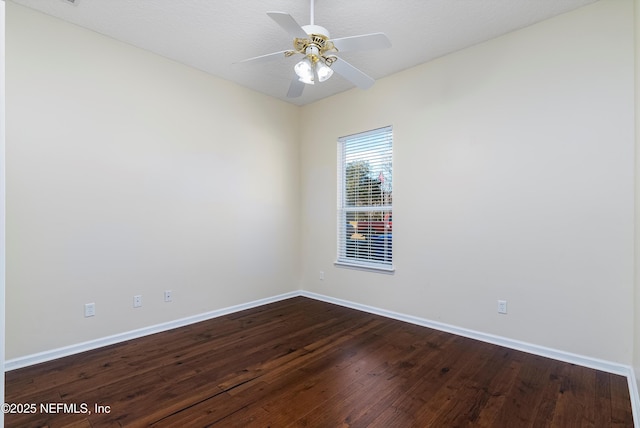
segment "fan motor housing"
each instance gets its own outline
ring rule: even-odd
[[[312,57],[315,63],[320,56],[324,57],[325,53],[335,51],[336,50],[333,44],[329,39],[329,33],[324,27],[316,25],[306,25],[301,28],[307,33],[309,37],[305,39],[298,38],[294,39],[293,45],[296,52]],[[309,48],[312,48],[313,52],[309,52]]]
[[[306,26],[302,26],[302,28],[305,32],[311,36],[315,35],[319,35],[323,36],[327,39],[330,39],[330,35],[327,29],[321,26],[317,25],[304,25]]]

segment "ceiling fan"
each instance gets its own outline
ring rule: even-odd
[[[360,88],[367,89],[375,83],[374,79],[335,54],[348,51],[385,48],[391,47],[391,42],[384,33],[374,33],[355,36],[331,39],[327,29],[314,23],[314,0],[310,0],[310,25],[300,26],[290,14],[283,12],[267,12],[268,16],[272,19],[293,38],[293,49],[276,52],[247,59],[240,62],[263,62],[300,54],[304,56],[294,67],[294,75],[287,94],[288,98],[295,98],[302,95],[306,83],[312,85],[317,82],[323,82],[330,78],[334,71]]]

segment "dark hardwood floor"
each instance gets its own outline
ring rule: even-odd
[[[6,414],[6,427],[109,427],[128,426],[181,427],[447,427],[584,427],[633,426],[627,378],[524,353],[306,298],[298,297],[139,339],[6,373],[6,403],[37,404],[35,414]],[[67,403],[49,408],[40,409],[42,403]]]

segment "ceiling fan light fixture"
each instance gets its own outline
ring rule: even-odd
[[[321,61],[318,65],[317,68],[317,73],[319,82],[323,82],[327,80],[332,76],[333,72],[333,70],[328,65]]]
[[[306,84],[314,85],[314,67],[311,61],[308,57],[306,57],[294,66],[294,70],[300,81]]]
[[[299,53],[305,57],[293,67],[295,72],[286,97],[291,98],[301,97],[305,84],[313,84],[326,81],[332,76],[334,71],[361,89],[367,89],[373,85],[375,80],[344,60],[340,60],[335,54],[344,51],[390,47],[391,43],[383,33],[375,33],[332,39],[326,28],[314,24],[314,0],[310,0],[311,19],[309,25],[300,26],[289,13],[275,11],[267,12],[267,15],[293,38],[293,49],[260,56],[248,59],[240,62],[255,61],[260,62],[284,56],[288,58]]]

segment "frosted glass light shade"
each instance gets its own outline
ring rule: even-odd
[[[319,82],[323,82],[330,78],[332,76],[333,72],[333,71],[330,67],[325,64],[321,62],[317,68],[317,73],[319,81]]]
[[[294,66],[294,70],[300,81],[307,84],[314,84],[314,74],[313,67],[310,60],[306,57]]]

